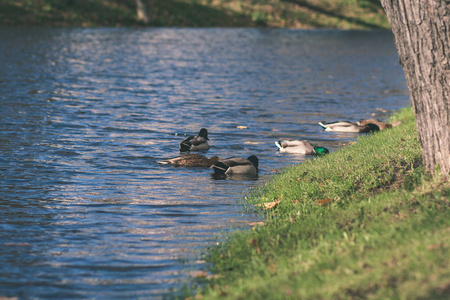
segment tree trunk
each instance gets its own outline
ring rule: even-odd
[[[381,0],[391,25],[394,36],[400,63],[404,70],[416,118],[419,141],[422,147],[423,164],[426,171],[435,173],[438,166],[442,174],[449,174],[450,168],[450,72],[450,2],[441,0]]]
[[[146,8],[142,0],[136,0],[137,14],[137,19],[144,22],[144,24],[148,24],[149,22],[149,18],[147,13]]]

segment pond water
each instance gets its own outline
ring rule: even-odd
[[[342,119],[355,121],[367,117],[386,118],[394,110],[409,105],[407,89],[390,31],[366,31],[239,29],[75,29],[1,28],[0,34],[0,296],[41,299],[112,298],[169,298],[189,277],[190,271],[205,267],[200,254],[222,234],[231,230],[249,228],[246,222],[261,219],[244,209],[244,195],[254,188],[263,185],[273,174],[287,166],[303,162],[304,156],[277,153],[274,143],[279,138],[306,139],[335,151],[354,138],[356,134],[335,134],[322,131],[317,122]],[[208,129],[211,147],[205,155],[225,157],[257,155],[261,161],[258,179],[217,180],[211,176],[211,170],[157,165],[156,161],[178,155],[178,144],[184,137],[176,134],[196,134],[202,126]]]

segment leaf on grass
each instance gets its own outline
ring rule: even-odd
[[[330,198],[326,198],[318,201],[316,202],[320,205],[326,205],[331,203],[334,201]]]
[[[260,204],[256,204],[256,206],[260,207],[264,207],[264,209],[271,209],[277,206],[281,201],[281,198],[280,200],[272,201],[273,202],[268,202]]]
[[[277,271],[276,265],[274,264],[270,264],[272,265],[268,265],[269,270],[273,273],[276,273]]]
[[[250,222],[248,223],[247,224],[247,225],[252,226],[262,226],[266,223],[262,222]]]
[[[190,277],[202,278],[206,278],[208,275],[206,271],[198,270],[189,272]]]
[[[426,249],[429,250],[435,250],[441,248],[446,248],[446,245],[442,243],[438,244],[431,244],[426,246]]]

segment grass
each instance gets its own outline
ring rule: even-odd
[[[358,139],[354,144],[327,156],[308,161],[290,168],[275,176],[272,181],[246,199],[250,210],[258,204],[279,203],[274,208],[261,211],[265,214],[265,223],[250,230],[235,233],[224,242],[210,249],[205,259],[211,263],[210,276],[198,279],[201,284],[195,298],[206,299],[224,298],[229,299],[363,299],[367,298],[384,299],[448,299],[450,295],[450,181],[447,177],[430,178],[425,175],[421,166],[421,151],[418,143],[414,116],[411,108],[401,111],[392,118],[404,121],[401,126]]]
[[[390,28],[387,18],[378,0],[177,0],[165,1],[145,0],[150,20],[150,26],[203,27],[260,27],[283,28],[323,28],[364,29],[373,28],[386,29]],[[135,1],[131,0],[1,0],[0,5],[0,25],[7,26],[80,26],[88,27],[99,26],[144,26],[141,22],[137,20]]]

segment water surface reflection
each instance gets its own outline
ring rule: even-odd
[[[2,28],[0,32],[0,100],[2,104],[0,111],[0,216],[1,220],[0,265],[0,295],[28,298],[155,298],[167,296],[187,278],[190,270],[203,267],[197,256],[222,232],[235,228],[247,228],[246,221],[260,218],[243,209],[243,196],[251,189],[262,185],[273,174],[286,166],[302,162],[305,157],[278,153],[273,142],[280,138],[302,138],[334,151],[353,138],[354,134],[336,134],[321,131],[318,121],[339,119],[354,120],[369,116],[384,118],[390,112],[408,104],[408,94],[390,33],[381,31],[321,31],[238,29],[23,29]],[[217,155],[221,157],[258,155],[260,162],[260,174],[256,180],[215,180],[209,169],[160,166],[155,161],[178,155],[179,133],[196,134],[201,127],[208,128],[212,146],[206,156]]]

